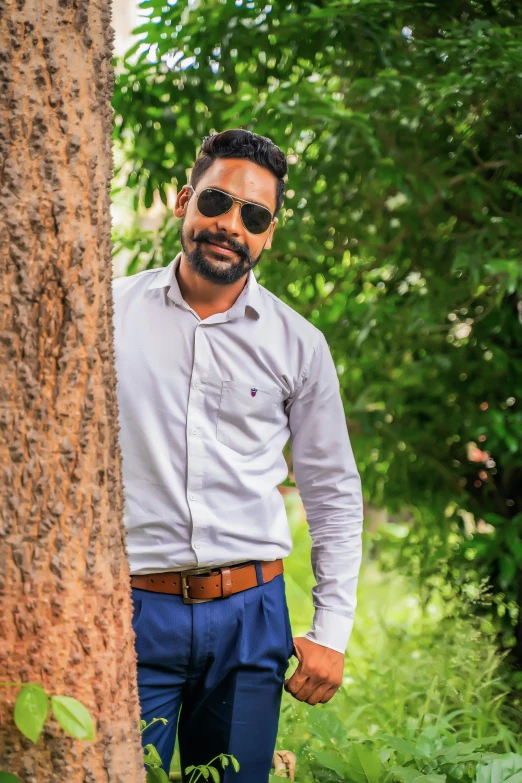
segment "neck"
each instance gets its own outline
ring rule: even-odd
[[[226,312],[236,301],[248,280],[248,273],[242,278],[233,284],[222,285],[203,278],[192,269],[183,252],[176,272],[176,276],[183,299],[198,313],[198,308],[208,313]]]

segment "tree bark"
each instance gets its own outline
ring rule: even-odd
[[[110,0],[0,0],[0,226],[0,262],[4,281],[0,292],[2,373],[0,395],[0,681],[40,682],[49,693],[75,696],[91,710],[97,729],[97,742],[83,742],[67,737],[52,718],[35,746],[21,735],[12,721],[16,689],[0,688],[0,768],[16,774],[26,783],[131,783],[144,780],[138,723],[139,719],[129,580],[122,515],[123,502],[113,356],[110,214],[109,190],[113,167],[111,147],[113,75]]]

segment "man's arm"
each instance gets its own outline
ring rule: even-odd
[[[293,639],[300,666],[284,687],[297,698],[312,704],[328,701],[341,684],[345,652],[352,630],[357,599],[356,593],[362,554],[362,530],[363,514],[361,480],[354,459],[341,398],[339,381],[328,344],[321,333],[305,369],[300,387],[288,406],[288,410],[295,479],[304,505],[312,539],[312,566],[316,582],[312,592],[315,611],[312,629],[304,636]]]

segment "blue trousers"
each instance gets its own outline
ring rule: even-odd
[[[168,719],[168,724],[156,723],[142,735],[144,745],[151,743],[156,746],[168,775],[177,730],[182,770],[191,765],[205,764],[222,752],[234,755],[241,765],[238,774],[229,766],[221,776],[222,783],[267,783],[276,741],[284,676],[293,650],[292,632],[286,600],[284,578],[282,574],[269,582],[222,599],[200,604],[184,604],[181,596],[157,593],[132,588],[133,625],[136,636],[139,696],[142,720],[150,721],[155,717]]]

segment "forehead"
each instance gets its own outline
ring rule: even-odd
[[[273,213],[276,207],[276,198],[277,178],[272,172],[252,161],[243,159],[228,159],[218,158],[212,164],[200,180],[197,187],[198,193],[202,188],[213,187],[221,189],[241,199],[249,200],[265,206]]]

